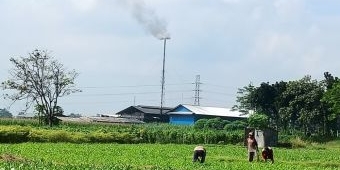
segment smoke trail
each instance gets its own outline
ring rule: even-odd
[[[130,7],[134,18],[150,33],[155,37],[159,39],[170,37],[170,35],[167,30],[167,26],[166,22],[158,17],[153,9],[147,7],[144,1],[142,0],[128,0],[127,2],[129,6]]]

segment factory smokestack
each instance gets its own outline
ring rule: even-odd
[[[170,36],[167,30],[167,25],[165,21],[158,17],[153,9],[147,7],[144,1],[142,0],[128,0],[126,2],[132,12],[133,17],[151,34],[155,37],[159,39],[169,38]]]
[[[163,114],[164,93],[165,79],[165,57],[166,41],[171,38],[170,37],[166,27],[167,27],[166,22],[158,17],[153,9],[147,7],[144,1],[142,0],[128,0],[124,1],[119,1],[121,2],[125,2],[132,12],[133,16],[146,30],[147,31],[155,37],[163,41],[164,41],[163,63],[162,76],[161,84],[162,83],[161,99],[160,114]]]

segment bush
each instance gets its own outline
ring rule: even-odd
[[[85,125],[53,127],[54,128],[44,127],[36,128],[38,127],[5,126],[0,126],[0,141],[8,143],[19,142],[59,142],[82,143],[128,143],[126,144],[135,143],[167,143],[190,144],[207,143],[212,144],[216,144],[223,140],[225,144],[236,144],[243,141],[243,131],[232,131],[205,129],[204,130],[196,129],[192,126],[177,126],[166,124],[156,124],[134,125],[106,125],[89,124]]]
[[[267,128],[269,124],[269,119],[267,115],[260,113],[255,113],[249,116],[251,117],[248,118],[248,122],[250,127],[253,127],[261,129]]]
[[[48,137],[47,139],[48,133],[48,131],[46,130],[42,130],[32,129],[30,132],[28,138],[29,136],[29,141],[36,142],[48,142]]]
[[[100,132],[93,132],[89,134],[88,137],[90,142],[95,142],[104,143],[113,142],[113,138],[114,139],[112,135],[108,133]]]
[[[300,137],[296,137],[296,138],[291,139],[291,141],[290,141],[293,148],[305,148],[307,146],[307,142],[303,141]]]
[[[28,141],[28,137],[30,129],[31,128],[26,127],[16,126],[0,126],[0,142],[3,143],[15,143],[24,142]]]
[[[223,121],[220,117],[218,117],[216,118],[210,119],[206,122],[205,127],[205,128],[210,129],[220,130],[223,129],[224,126]]]
[[[242,121],[237,120],[235,121],[234,121],[230,123],[225,125],[224,128],[226,130],[242,130],[247,127],[247,123],[246,123]]]
[[[194,125],[195,130],[196,129],[200,129],[200,130],[204,129],[206,122],[207,124],[208,119],[200,119],[196,121]]]

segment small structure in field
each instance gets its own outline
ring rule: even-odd
[[[252,128],[249,127],[245,129],[245,135],[244,133],[245,138],[244,143],[246,146],[246,140],[248,136],[249,132],[254,132],[254,136],[258,144],[259,149],[260,148],[264,148],[266,146],[277,146],[278,142],[278,133],[276,130],[268,128],[264,129],[260,129]]]

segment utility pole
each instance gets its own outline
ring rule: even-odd
[[[171,38],[169,37],[162,37],[164,38],[160,38],[160,40],[164,40],[164,44],[163,57],[163,63],[162,76],[161,83],[162,84],[161,87],[162,85],[161,89],[162,87],[161,92],[161,99],[160,114],[163,114],[163,109],[164,97],[164,93],[165,77],[165,58],[166,44],[166,40]]]
[[[195,95],[194,100],[195,98],[194,102],[194,106],[195,105],[199,106],[200,104],[200,83],[201,85],[200,80],[200,75],[196,75],[195,88]]]

